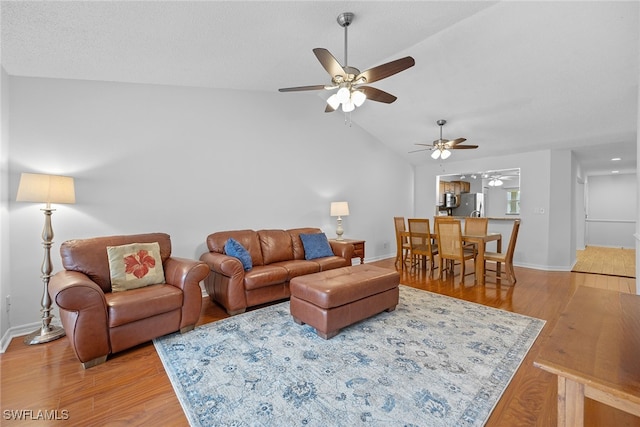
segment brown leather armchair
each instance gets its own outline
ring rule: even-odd
[[[107,361],[107,356],[161,336],[177,331],[184,333],[193,329],[200,316],[202,293],[199,283],[209,275],[208,265],[200,261],[171,257],[170,235],[162,233],[103,237],[63,242],[60,249],[64,269],[53,276],[49,283],[49,293],[59,308],[61,321],[74,351],[85,369]],[[112,292],[107,247],[138,243],[151,243],[158,242],[166,283],[147,286],[122,292]]]

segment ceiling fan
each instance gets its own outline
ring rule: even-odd
[[[496,174],[484,173],[486,174],[482,174],[482,178],[488,179],[490,180],[486,183],[490,186],[493,187],[502,186],[505,180],[511,180],[509,179],[519,178],[519,175],[506,175]]]
[[[347,30],[354,17],[354,13],[346,12],[340,14],[337,18],[337,22],[345,31],[344,43],[345,49],[344,65],[341,65],[327,49],[321,48],[312,49],[321,64],[331,77],[331,83],[326,85],[318,85],[283,88],[279,89],[280,92],[306,91],[313,90],[337,90],[337,92],[331,95],[327,101],[325,112],[332,112],[342,105],[342,111],[347,113],[362,105],[366,99],[389,104],[394,102],[398,97],[373,87],[363,85],[375,82],[410,68],[415,64],[415,60],[409,56],[377,66],[362,72],[358,69],[347,64]]]
[[[474,149],[478,148],[478,145],[458,145],[467,140],[464,138],[459,138],[452,140],[443,139],[442,134],[442,127],[446,124],[446,120],[441,119],[436,122],[440,128],[440,139],[433,141],[433,144],[417,143],[415,145],[425,146],[429,148],[411,151],[410,153],[421,151],[430,150],[434,152],[430,155],[434,159],[442,158],[443,160],[448,158],[452,152],[448,150],[459,149]]]

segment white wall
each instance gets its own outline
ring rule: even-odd
[[[8,152],[9,140],[9,110],[8,106],[9,102],[8,77],[4,68],[0,66],[0,118],[1,122],[0,139],[0,337],[4,336],[10,326],[8,311],[8,306],[6,298],[8,294],[10,259],[9,234],[9,156]]]
[[[366,259],[380,259],[395,255],[393,215],[409,215],[413,208],[413,167],[357,126],[357,115],[367,108],[387,108],[374,104],[353,113],[353,126],[345,126],[342,114],[325,114],[322,99],[313,95],[219,90],[64,80],[10,77],[9,202],[11,269],[1,288],[13,298],[10,315],[12,326],[38,322],[42,286],[39,276],[43,252],[40,238],[44,217],[36,204],[14,202],[20,172],[60,173],[75,177],[76,205],[58,205],[52,219],[55,234],[53,252],[54,271],[60,270],[59,244],[68,239],[106,235],[163,231],[172,235],[173,255],[197,259],[206,250],[205,239],[211,231],[245,228],[286,228],[315,225],[334,237],[335,219],[329,216],[330,201],[348,200],[351,215],[344,218],[345,237],[366,239]]]
[[[466,173],[470,170],[491,170],[517,168],[521,169],[520,185],[521,193],[521,224],[514,259],[515,264],[532,268],[552,270],[570,270],[570,242],[549,241],[550,217],[563,212],[559,209],[550,209],[552,187],[551,183],[552,155],[551,151],[546,150],[527,153],[511,154],[499,157],[475,159],[471,161],[455,161],[453,156],[445,161],[435,161],[416,167],[415,215],[433,217],[435,210],[437,189],[435,183],[436,175]],[[489,229],[502,232],[505,238],[509,235],[512,223],[505,221],[492,221]],[[555,250],[567,253],[561,259],[551,258],[550,246],[552,244]],[[565,228],[572,225],[564,223]]]
[[[636,252],[636,271],[640,271],[640,195],[640,173],[636,173],[637,185],[636,210],[636,227],[635,232],[636,242],[635,246]],[[640,75],[639,78],[639,83],[637,89],[638,94],[637,123],[636,129],[637,147],[640,147]],[[636,273],[636,293],[640,296],[640,286],[638,286],[638,276]],[[637,149],[636,156],[637,164],[640,164],[640,149]],[[638,12],[640,17],[640,7]],[[639,35],[639,43],[640,41],[640,33]]]
[[[548,232],[547,263],[554,269],[563,269],[570,270],[575,263],[576,252],[575,247],[575,233],[574,199],[573,195],[576,181],[573,163],[574,159],[571,150],[551,150],[550,155],[550,166],[548,195],[549,199],[548,205],[549,225]]]
[[[631,248],[635,248],[635,239],[633,235],[635,231],[635,220],[637,200],[637,181],[636,174],[618,174],[614,175],[593,175],[587,177],[587,206],[586,245]]]

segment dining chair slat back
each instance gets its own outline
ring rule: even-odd
[[[435,261],[435,256],[438,252],[437,248],[434,247],[431,236],[429,219],[423,218],[408,218],[409,234],[409,243],[412,268],[422,263],[419,261],[429,262],[429,269],[433,272]]]
[[[439,260],[440,276],[442,278],[443,262],[447,260],[451,261],[449,270],[452,271],[456,261],[459,261],[461,268],[460,276],[461,276],[460,284],[463,285],[465,274],[465,265],[467,260],[474,259],[476,251],[465,249],[462,237],[462,230],[460,220],[455,220],[451,221],[447,220],[441,220],[437,222],[437,233]]]
[[[403,267],[404,265],[408,256],[409,256],[410,248],[407,237],[402,235],[402,233],[406,232],[405,219],[404,217],[394,217],[394,224],[396,235],[397,252],[395,264],[396,266],[400,262]]]
[[[496,263],[496,269],[489,269],[485,268],[485,276],[487,271],[494,272],[499,278],[498,264],[504,264],[508,282],[511,285],[515,285],[516,281],[515,273],[513,265],[513,258],[521,220],[517,219],[514,222],[507,250],[506,252],[485,252],[484,257],[484,262],[488,261]]]
[[[469,217],[465,219],[464,230],[464,234],[473,235],[483,235],[487,233],[488,227],[488,218]]]
[[[464,219],[464,235],[483,235],[487,234],[488,228],[488,218],[469,217]],[[474,243],[466,243],[465,248],[472,250],[477,250],[477,245]]]

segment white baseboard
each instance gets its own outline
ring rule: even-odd
[[[38,330],[42,326],[42,322],[33,322],[25,325],[15,326],[11,327],[2,337],[2,340],[0,340],[0,353],[4,353],[7,349],[11,343],[11,340],[18,337],[22,337],[31,333]],[[59,319],[54,319],[50,325],[62,327]]]
[[[29,334],[41,328],[42,322],[35,322],[33,323],[27,324],[9,328],[0,341],[0,353],[4,353],[9,345],[13,339],[17,337],[21,337]],[[51,325],[62,327],[62,326],[58,319],[54,319],[51,323]]]

